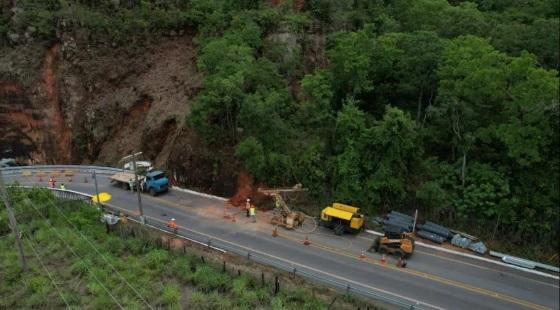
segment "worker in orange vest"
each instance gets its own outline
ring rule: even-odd
[[[168,222],[167,227],[169,227],[173,232],[173,233],[177,234],[177,226],[176,222],[174,218],[173,218]]]
[[[55,188],[56,182],[53,178],[52,176],[51,179],[50,177],[48,184],[49,182],[49,187],[54,188]]]

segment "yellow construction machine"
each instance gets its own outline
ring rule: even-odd
[[[374,240],[372,246],[368,249],[369,253],[374,251],[382,254],[386,253],[388,254],[392,254],[398,257],[405,258],[409,257],[413,254],[415,243],[412,237],[412,233],[392,234],[387,234],[387,233],[383,236],[377,236]]]
[[[322,210],[321,215],[320,225],[333,229],[336,235],[341,235],[345,232],[353,233],[357,233],[363,230],[364,219],[364,215],[359,213],[359,208],[339,203],[333,203],[332,206],[328,206]]]
[[[274,200],[275,208],[280,211],[280,215],[274,215],[271,220],[271,224],[282,226],[288,229],[294,229],[302,225],[305,220],[305,213],[298,211],[292,211],[288,206],[284,200],[281,194],[285,193],[289,193],[305,191],[308,189],[302,188],[301,184],[298,184],[293,187],[289,188],[278,188],[268,189],[258,188],[257,191],[273,198]]]

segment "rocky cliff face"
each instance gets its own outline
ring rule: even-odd
[[[201,75],[196,68],[195,49],[190,35],[185,34],[164,38],[134,46],[121,47],[88,45],[88,38],[80,38],[79,33],[64,34],[60,40],[45,44],[33,43],[0,49],[0,153],[0,157],[15,157],[29,163],[92,163],[116,166],[121,157],[135,151],[143,151],[147,159],[153,160],[158,168],[167,170],[172,177],[190,185],[219,192],[225,192],[236,176],[226,177],[223,172],[211,173],[215,168],[212,163],[205,163],[202,157],[205,151],[191,132],[183,126],[185,116],[189,111],[191,101],[201,86]],[[222,178],[224,184],[221,189],[211,188],[216,178]]]

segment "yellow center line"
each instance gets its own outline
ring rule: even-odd
[[[544,282],[539,280],[529,278],[519,275],[508,272],[495,269],[474,264],[466,262],[452,258],[431,253],[415,249],[415,252],[421,253],[427,255],[452,262],[469,266],[488,271],[494,272],[498,272],[502,274],[517,278],[523,280],[527,280],[539,284],[549,286],[555,288],[560,288],[559,286],[549,283]],[[374,240],[369,238],[359,236],[357,237],[372,242]]]
[[[384,264],[368,258],[364,259],[360,259],[357,255],[353,255],[338,251],[338,250],[321,244],[311,243],[310,246],[322,249],[329,252],[363,261],[379,266],[388,268],[400,272],[406,273],[438,282],[444,284],[460,288],[483,295],[506,301],[532,309],[541,310],[551,309],[528,301],[527,301],[489,290],[473,286],[460,282],[443,278],[441,277],[407,268],[401,268],[388,264]],[[284,234],[280,235],[280,237],[300,243],[303,241],[292,237],[289,237]]]

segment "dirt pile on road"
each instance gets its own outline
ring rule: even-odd
[[[251,203],[259,209],[267,209],[272,202],[272,198],[268,196],[258,192],[258,188],[264,188],[263,184],[254,184],[253,178],[249,172],[243,169],[238,175],[237,180],[237,188],[235,194],[227,201],[232,205],[236,207],[244,207],[246,202],[247,197],[251,199]]]

